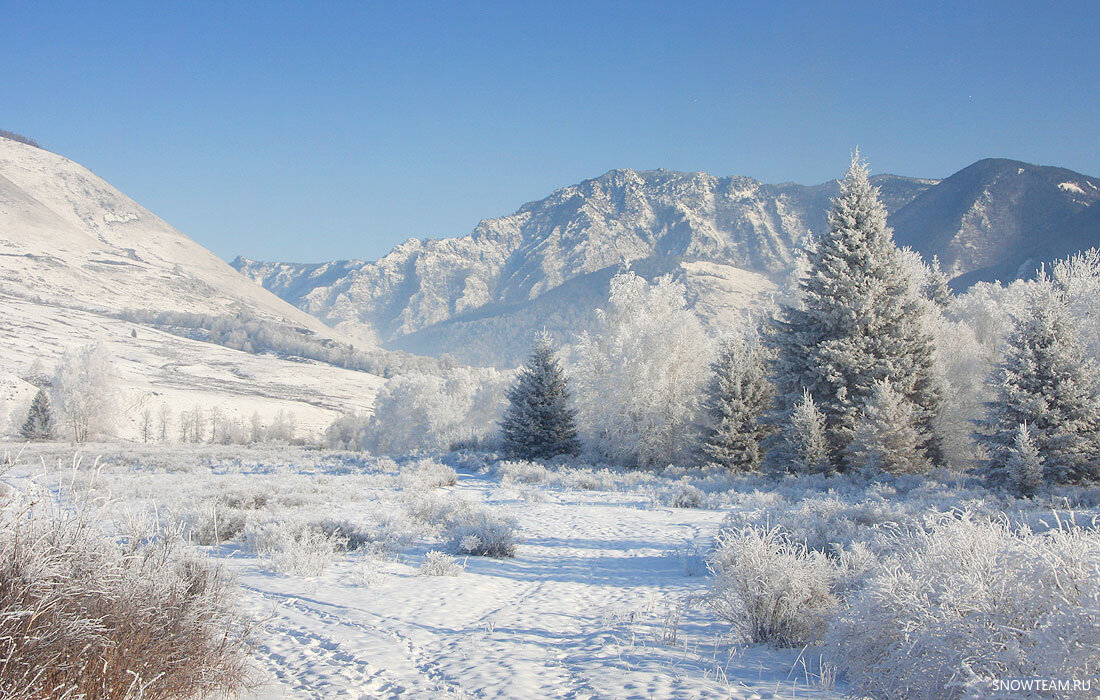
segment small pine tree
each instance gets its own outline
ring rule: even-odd
[[[922,292],[923,296],[934,303],[942,309],[947,309],[951,302],[951,294],[948,277],[943,270],[938,256],[934,254]]]
[[[569,405],[570,398],[565,375],[556,357],[555,348],[549,335],[543,332],[536,336],[534,348],[526,365],[519,370],[515,382],[507,394],[509,404],[501,424],[503,451],[510,456],[525,459],[543,459],[563,454],[574,455],[580,451],[575,422],[575,412]]]
[[[33,399],[26,420],[21,429],[21,436],[28,440],[49,440],[53,438],[53,422],[49,398],[44,388],[40,388]]]
[[[773,451],[774,455],[773,468],[799,473],[822,473],[830,471],[825,417],[817,407],[812,395],[808,390],[804,390],[801,400],[795,405],[789,416],[789,420],[783,427],[778,437],[777,446]]]
[[[916,407],[904,396],[893,388],[888,379],[876,382],[875,388],[856,427],[854,438],[848,448],[850,465],[893,473],[905,473],[925,471],[928,465],[927,460],[920,446],[921,440],[916,421]]]
[[[1015,322],[1013,331],[1008,336],[1003,360],[990,378],[997,397],[986,405],[986,416],[979,423],[977,438],[987,449],[986,473],[992,482],[999,485],[1012,486],[1007,467],[1020,425],[1027,422],[1029,434],[1043,462],[1045,480],[1057,483],[1072,483],[1100,479],[1100,379],[1095,366],[1087,360],[1063,297],[1048,279],[1036,281],[1029,291],[1027,309]]]
[[[766,351],[761,345],[743,337],[730,337],[721,342],[717,358],[712,367],[712,378],[706,390],[705,407],[707,418],[702,449],[704,456],[715,463],[732,470],[758,470],[762,459],[761,442],[775,430],[761,419],[773,400],[774,390],[767,376]]]
[[[1007,475],[1012,488],[1018,495],[1027,497],[1035,494],[1043,484],[1043,461],[1026,423],[1021,423],[1016,433],[1012,447],[1009,451],[1006,465]]]

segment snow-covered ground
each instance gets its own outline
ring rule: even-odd
[[[738,644],[729,627],[699,600],[709,583],[702,557],[728,510],[671,507],[687,489],[687,482],[666,476],[586,471],[555,479],[537,467],[489,468],[477,458],[444,457],[458,472],[454,485],[449,467],[432,460],[394,460],[282,448],[153,448],[107,445],[86,447],[78,465],[68,445],[24,447],[4,480],[25,489],[31,476],[61,498],[92,496],[107,502],[103,512],[123,531],[149,530],[152,517],[163,527],[184,522],[196,541],[221,527],[220,544],[201,547],[237,577],[247,609],[262,622],[255,651],[257,685],[250,698],[536,698],[773,698],[840,697],[840,691],[818,677],[820,665],[814,653]],[[462,570],[455,576],[420,574],[427,552],[447,548],[447,513],[483,513],[504,523],[514,517],[519,541],[514,558],[455,557]],[[260,544],[265,528],[336,524],[353,544],[326,550],[325,542],[287,539],[267,550]],[[706,490],[714,481],[694,481]]]

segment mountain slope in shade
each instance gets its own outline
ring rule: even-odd
[[[1010,280],[1032,271],[1038,263],[1052,260],[1100,243],[1100,227],[1097,223],[1100,199],[1100,178],[1092,178],[1066,169],[1035,165],[1007,159],[985,159],[963,169],[923,193],[890,218],[898,245],[909,245],[928,257],[938,255],[950,277],[956,277],[955,286],[963,288],[976,281]]]
[[[565,333],[606,299],[607,281],[615,271],[630,265],[644,275],[670,273],[687,280],[692,299],[719,309],[727,303],[696,291],[684,263],[712,262],[755,288],[769,285],[765,277],[785,272],[802,237],[821,229],[836,182],[812,187],[793,184],[768,185],[746,177],[717,177],[703,173],[615,170],[560,190],[505,217],[485,220],[467,237],[438,240],[410,239],[376,262],[344,261],[314,265],[258,262],[239,257],[233,264],[245,275],[331,325],[374,338],[387,346],[436,355],[449,352],[464,361],[510,364],[523,353],[532,332],[542,326]],[[889,206],[902,207],[935,182],[885,175],[874,178]],[[561,292],[542,304],[534,303],[555,290],[576,292],[572,297]]]
[[[35,389],[27,380],[38,374],[50,375],[65,350],[93,342],[104,342],[117,360],[123,381],[120,388],[126,413],[121,436],[135,438],[141,412],[167,405],[175,414],[198,406],[207,411],[217,406],[226,418],[248,418],[256,411],[266,423],[280,410],[294,413],[303,432],[319,433],[344,409],[368,410],[382,380],[376,376],[310,361],[292,361],[269,355],[253,355],[178,336],[118,318],[121,311],[180,312],[259,319],[290,332],[329,342],[343,340],[342,334],[240,276],[234,269],[81,166],[56,154],[0,137],[0,331],[0,410],[15,422]]]

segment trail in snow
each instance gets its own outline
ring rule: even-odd
[[[266,574],[250,556],[224,558],[237,574],[253,612],[268,618],[255,656],[265,680],[249,700],[284,698],[747,698],[840,697],[817,687],[797,652],[733,646],[725,636],[726,627],[690,600],[705,590],[705,577],[686,575],[683,553],[686,545],[702,546],[722,521],[723,512],[642,507],[618,493],[542,491],[544,502],[526,503],[492,480],[464,474],[455,489],[467,497],[499,508],[518,518],[524,540],[513,560],[470,558],[460,577],[416,576],[421,551],[385,565],[385,576],[368,586],[357,582],[353,557],[313,580]]]

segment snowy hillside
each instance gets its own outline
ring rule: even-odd
[[[1038,265],[1100,244],[1100,180],[1060,168],[1040,166],[1006,159],[984,159],[958,172],[922,194],[891,217],[897,243],[918,249],[927,257],[938,255],[950,277],[959,277],[955,286],[964,287],[977,281],[1010,280],[1021,274],[1030,274]]]
[[[29,372],[49,375],[63,351],[94,342],[106,342],[121,366],[125,414],[122,437],[135,437],[137,416],[145,408],[168,404],[176,412],[198,405],[208,410],[217,405],[226,416],[247,417],[258,411],[266,421],[280,410],[295,414],[304,433],[320,431],[344,408],[368,409],[380,378],[318,363],[294,363],[271,356],[252,355],[172,335],[120,319],[125,312],[185,312],[211,317],[248,317],[316,341],[330,343],[351,340],[316,319],[244,279],[228,265],[80,165],[56,154],[0,137],[0,303],[5,321],[0,339],[0,401],[14,417],[33,392]]]
[[[746,177],[716,177],[708,174],[623,169],[557,191],[545,199],[525,205],[512,215],[483,221],[469,236],[439,240],[410,239],[376,262],[344,261],[319,265],[264,263],[238,257],[233,266],[286,300],[336,326],[372,335],[386,345],[431,354],[451,353],[463,361],[513,364],[525,350],[532,329],[544,326],[561,333],[575,330],[607,294],[606,280],[625,264],[645,275],[672,274],[685,279],[694,299],[708,309],[745,306],[754,296],[712,297],[714,286],[692,286],[692,279],[714,276],[689,272],[695,260],[717,264],[734,287],[764,289],[771,285],[764,276],[780,274],[790,266],[799,240],[820,228],[836,183],[810,187],[792,184],[768,185]],[[884,175],[876,179],[889,206],[900,208],[935,182]],[[540,305],[534,302],[553,290],[564,290],[573,281],[582,287]],[[484,348],[470,347],[471,341],[486,344]]]

